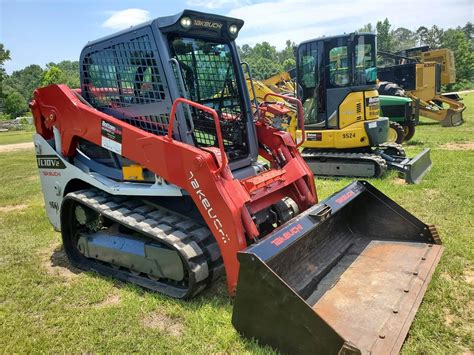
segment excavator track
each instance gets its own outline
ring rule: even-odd
[[[345,176],[375,178],[381,177],[387,171],[387,162],[380,156],[373,153],[339,152],[333,152],[321,151],[313,149],[304,149],[301,154],[303,158],[307,163],[315,175],[326,176]]]
[[[152,205],[141,199],[128,196],[113,196],[96,189],[88,189],[67,194],[62,205],[62,233],[65,250],[72,264],[82,269],[93,270],[103,275],[113,277],[127,282],[131,282],[140,286],[174,298],[189,298],[195,296],[203,290],[214,280],[225,273],[219,248],[213,236],[207,227],[197,221],[163,208]],[[98,214],[100,219],[106,219],[112,223],[117,224],[132,232],[159,244],[170,250],[176,251],[180,257],[185,276],[182,281],[161,278],[157,278],[99,260],[85,257],[78,248],[76,240],[85,234],[79,230],[78,223],[75,219],[75,209],[78,205],[86,207]]]
[[[385,154],[393,156],[404,157],[406,156],[406,153],[404,149],[401,144],[394,143],[390,142],[386,142],[386,143],[381,144],[376,147],[376,150],[382,150]]]

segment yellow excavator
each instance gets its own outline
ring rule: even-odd
[[[403,173],[408,183],[418,183],[431,167],[430,152],[428,148],[414,158],[407,158],[401,145],[388,143],[389,121],[388,117],[380,117],[379,96],[377,90],[377,75],[375,34],[367,33],[353,33],[332,37],[324,37],[304,42],[298,45],[296,75],[296,95],[302,101],[305,120],[305,139],[302,145],[302,155],[316,176],[330,176],[381,177],[389,167]],[[285,95],[275,94],[271,87],[279,84],[279,92],[283,86],[289,87],[288,80],[280,74],[265,83],[252,81],[248,83],[251,96],[257,97],[257,101],[266,105],[271,97],[270,104],[284,106]],[[277,119],[275,124],[280,128],[287,129],[297,141],[301,141],[303,132],[297,124],[296,113],[287,114],[287,119]]]
[[[465,109],[465,105],[459,101],[459,96],[455,94],[445,95],[441,93],[441,85],[453,84],[456,80],[456,74],[454,56],[452,51],[448,49],[429,50],[428,46],[424,46],[401,51],[397,53],[379,52],[385,59],[391,60],[393,65],[384,65],[378,68],[378,78],[383,81],[379,88],[379,93],[385,95],[405,96],[420,100],[420,115],[440,122],[442,126],[449,127],[461,125],[464,121],[462,114]]]

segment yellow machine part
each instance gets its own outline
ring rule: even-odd
[[[431,62],[431,63],[416,64],[416,90],[408,91],[413,95],[421,100],[428,101],[434,98],[440,92],[436,92],[436,63]]]
[[[375,90],[363,92],[353,92],[348,95],[339,106],[339,110],[340,129],[313,129],[306,127],[306,139],[302,146],[305,148],[324,148],[345,149],[366,147],[369,146],[369,141],[365,127],[364,122],[379,118],[380,108],[378,97],[378,92]],[[301,130],[296,130],[296,135],[298,142],[301,138]]]
[[[367,120],[374,120],[379,118],[380,108],[377,89],[363,92],[353,92],[349,93],[340,105],[338,110],[339,116],[339,125],[340,129],[311,129],[310,125],[305,127],[306,135],[302,148],[319,148],[342,149],[360,148],[369,146],[369,141],[364,124]],[[291,117],[288,131],[296,141],[300,141],[302,137],[302,131],[298,129],[296,116],[294,108],[281,98],[271,96],[268,100],[283,103],[293,110],[289,115]],[[253,85],[258,102],[262,103],[266,94],[274,92],[263,81],[253,80]],[[247,78],[247,85],[251,100],[253,100],[253,91],[251,86],[252,82]]]
[[[272,90],[277,93],[286,94],[294,94],[295,88],[294,82],[291,77],[289,73],[285,71],[286,72],[281,72],[273,76],[262,81],[262,83]]]
[[[252,102],[254,98],[252,87],[253,82],[253,88],[255,91],[255,95],[258,103],[263,103],[265,95],[272,93],[279,92],[271,90],[264,82],[256,80],[251,81],[247,78],[246,82],[249,95]],[[270,102],[271,101],[281,103],[288,107],[292,111],[287,115],[290,116],[290,125],[287,129],[294,138],[297,123],[296,114],[296,110],[293,106],[283,99],[275,96],[272,96],[268,98]]]
[[[419,57],[416,57],[423,63],[434,62],[441,65],[441,84],[446,85],[455,83],[456,79],[456,74],[454,54],[451,50],[444,48],[440,49],[432,50],[424,52],[421,52]]]
[[[440,122],[442,126],[446,127],[450,127],[460,125],[464,122],[462,115],[462,113],[466,108],[464,104],[459,101],[453,100],[448,98],[441,95],[435,95],[432,100],[425,101],[420,99],[420,115]],[[441,108],[432,101],[442,102],[440,103],[445,107]],[[415,96],[409,95],[411,98],[415,99]],[[448,106],[447,108],[444,106]]]
[[[135,181],[142,181],[144,180],[143,171],[143,167],[139,165],[131,165],[129,166],[123,166],[122,168],[122,172],[124,180]]]
[[[416,90],[407,91],[408,96],[414,100],[420,99],[420,115],[440,122],[442,126],[448,127],[459,125],[463,123],[462,113],[465,109],[465,105],[461,102],[446,98],[436,91],[436,64],[438,63],[431,59],[431,61],[419,64],[416,64]],[[454,70],[454,74],[444,71],[445,75],[456,75]],[[451,64],[454,68],[454,57]],[[448,57],[450,51],[444,53]],[[439,103],[443,104],[440,107]],[[444,52],[444,50],[438,50]]]

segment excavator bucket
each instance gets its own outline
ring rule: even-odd
[[[425,224],[409,213],[365,181],[357,181],[291,220],[258,243],[239,253],[240,270],[233,314],[233,324],[240,333],[285,353],[300,354],[390,354],[399,352],[443,250],[435,228]]]

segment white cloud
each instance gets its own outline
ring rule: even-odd
[[[245,24],[237,40],[239,44],[247,43],[251,45],[263,41],[267,41],[279,48],[283,48],[287,39],[291,39],[297,43],[324,35],[335,35],[351,32],[370,22],[375,25],[378,20],[382,20],[387,16],[393,28],[404,27],[415,30],[422,25],[429,27],[436,25],[443,28],[461,26],[467,22],[472,21],[474,8],[470,0],[455,0],[448,2],[441,0],[399,0],[395,2],[391,0],[332,0],[328,2],[309,0],[267,0],[263,2],[232,8],[226,15],[243,19]]]
[[[129,27],[135,25],[148,21],[150,18],[150,12],[142,9],[132,8],[127,10],[116,11],[112,12],[110,16],[107,20],[102,23],[102,27],[110,28],[115,29],[124,29]]]
[[[247,5],[251,2],[248,0],[188,0],[185,4],[191,7],[200,8],[214,9],[226,7],[238,7],[246,5]]]

